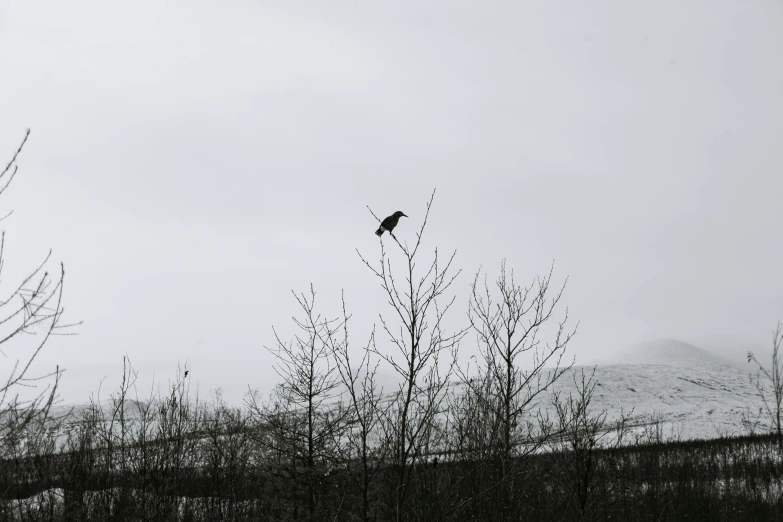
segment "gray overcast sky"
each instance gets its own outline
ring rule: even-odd
[[[273,342],[271,326],[291,334],[295,303],[290,293],[314,283],[326,314],[336,313],[341,287],[355,316],[354,339],[363,340],[384,303],[379,288],[354,251],[377,254],[376,225],[364,205],[385,216],[399,208],[412,217],[399,228],[399,238],[412,239],[432,188],[438,189],[426,246],[459,251],[458,314],[464,313],[470,276],[482,265],[494,275],[504,257],[523,281],[547,270],[554,259],[556,280],[571,277],[564,301],[581,326],[571,350],[583,361],[637,341],[666,335],[735,355],[766,345],[776,321],[783,318],[783,4],[780,0],[538,1],[261,2],[245,1],[0,1],[0,160],[8,160],[28,126],[33,133],[20,162],[20,174],[0,204],[16,213],[6,221],[8,270],[18,274],[52,248],[67,270],[66,307],[71,318],[85,320],[78,337],[55,339],[41,363],[64,365],[63,398],[81,402],[105,375],[109,387],[117,380],[126,353],[146,378],[168,379],[187,358],[202,392],[221,385],[228,399],[237,402],[248,385],[268,389],[276,379],[262,346]]]

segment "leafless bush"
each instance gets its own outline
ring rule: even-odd
[[[247,404],[260,425],[258,442],[271,452],[274,460],[279,463],[277,470],[295,486],[291,491],[297,491],[302,486],[306,491],[307,514],[310,520],[314,519],[319,503],[320,478],[333,467],[336,455],[335,442],[343,425],[344,412],[335,407],[339,381],[334,363],[332,348],[327,340],[334,335],[333,330],[340,327],[335,321],[327,320],[315,312],[315,291],[311,285],[310,295],[294,294],[305,318],[293,320],[300,331],[291,342],[284,342],[275,331],[276,347],[269,350],[277,359],[274,369],[282,380],[274,389],[270,401],[260,401],[257,393],[248,394]],[[295,519],[299,516],[296,498],[292,504]]]
[[[216,393],[214,403],[201,418],[202,445],[198,464],[203,466],[204,489],[211,493],[210,498],[201,501],[207,504],[206,511],[222,520],[240,520],[249,515],[246,504],[247,492],[255,486],[252,481],[253,472],[261,467],[258,458],[252,432],[252,420],[249,411],[231,407],[224,402],[220,393]]]
[[[578,376],[574,373],[574,388],[567,396],[559,392],[554,394],[552,401],[555,412],[555,421],[546,423],[542,431],[548,434],[546,445],[555,458],[556,465],[553,471],[556,476],[555,481],[561,484],[569,503],[566,513],[569,519],[590,520],[599,518],[599,514],[608,510],[613,500],[617,498],[624,483],[618,479],[616,470],[606,466],[605,462],[613,457],[613,452],[623,447],[628,435],[628,416],[621,412],[619,419],[609,422],[607,410],[596,412],[591,411],[591,402],[597,384],[594,368],[588,377],[582,368]]]
[[[780,353],[780,349],[783,344],[783,323],[779,322],[772,335],[773,347],[771,365],[768,369],[759,361],[752,352],[748,352],[748,362],[754,362],[758,367],[755,376],[751,375],[751,381],[763,402],[763,406],[770,422],[772,429],[777,436],[779,448],[783,451],[783,396],[783,354]]]
[[[382,444],[382,422],[388,412],[389,403],[383,404],[383,391],[376,382],[377,369],[379,362],[373,359],[373,355],[377,350],[374,330],[363,348],[357,364],[351,356],[350,351],[348,320],[344,297],[342,303],[343,317],[341,328],[326,329],[326,342],[330,348],[339,376],[340,382],[345,391],[344,429],[338,432],[339,439],[336,445],[340,458],[340,464],[348,473],[350,482],[360,498],[359,509],[354,511],[354,515],[364,522],[374,520],[377,516],[375,484],[382,467],[386,464],[389,448],[388,444]]]
[[[552,343],[541,346],[540,331],[554,316],[555,309],[562,297],[565,284],[552,295],[551,289],[552,271],[544,278],[537,278],[529,287],[521,287],[516,283],[513,271],[507,273],[504,261],[495,284],[496,298],[485,277],[483,286],[479,284],[480,272],[473,280],[469,311],[470,323],[478,338],[480,361],[477,378],[463,373],[463,379],[469,391],[492,415],[493,437],[498,437],[490,445],[498,448],[505,459],[534,451],[544,442],[535,438],[538,422],[529,415],[537,404],[537,398],[571,367],[571,363],[563,364],[566,347],[577,331],[567,329],[568,309],[557,326]]]

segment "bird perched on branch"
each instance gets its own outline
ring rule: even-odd
[[[380,226],[375,233],[376,235],[381,236],[383,232],[387,231],[391,233],[398,223],[400,217],[409,217],[401,211],[398,211],[393,214],[387,217],[382,221]]]

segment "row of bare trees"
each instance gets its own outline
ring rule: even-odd
[[[325,445],[320,457],[307,469],[307,440],[294,440],[289,426],[273,435],[255,410],[229,407],[218,395],[208,402],[190,394],[187,374],[180,370],[175,381],[142,401],[136,393],[136,371],[126,362],[120,387],[106,400],[99,395],[56,433],[30,423],[25,431],[44,433],[0,465],[0,520],[394,520],[398,475],[388,449],[396,440],[381,438],[366,446],[365,461],[352,448],[362,447],[358,437],[349,442],[345,436]],[[691,514],[701,504],[720,507],[698,494],[716,494],[712,478],[736,484],[751,480],[744,489],[734,487],[733,494],[750,493],[748,498],[769,512],[767,499],[776,496],[775,466],[780,457],[762,440],[738,441],[715,452],[697,444],[689,448],[657,443],[647,448],[638,443],[657,442],[653,432],[642,438],[590,409],[596,383],[590,372],[573,373],[574,387],[553,396],[555,411],[535,440],[544,442],[543,451],[505,460],[503,444],[482,458],[461,450],[458,430],[447,430],[438,437],[454,453],[438,453],[442,460],[421,462],[409,470],[403,520],[562,520],[635,519],[652,509],[671,514],[675,502],[686,503]],[[479,429],[449,396],[443,417],[459,421],[473,432]],[[333,433],[348,432],[351,426],[347,413],[342,426],[335,425]],[[284,449],[280,460],[274,458],[279,448]],[[308,432],[300,422],[300,437]],[[505,487],[513,479],[514,489]]]
[[[434,191],[412,247],[390,234],[391,250],[381,241],[379,261],[374,264],[359,252],[360,259],[379,283],[390,309],[378,315],[379,335],[374,326],[366,341],[356,350],[350,343],[350,317],[343,297],[341,318],[326,318],[316,309],[314,288],[307,294],[295,294],[302,316],[294,319],[298,332],[289,342],[277,335],[272,352],[276,357],[275,369],[281,380],[268,400],[251,393],[247,405],[265,428],[260,442],[307,497],[291,499],[293,505],[306,506],[309,519],[317,518],[319,486],[325,474],[344,470],[361,501],[357,519],[374,520],[381,504],[391,511],[395,520],[422,518],[409,500],[413,488],[421,486],[421,470],[456,461],[474,462],[470,474],[487,473],[484,489],[502,489],[509,498],[515,493],[515,481],[525,471],[519,468],[520,457],[540,450],[554,431],[537,413],[538,398],[572,366],[563,357],[576,329],[569,328],[567,311],[556,317],[565,286],[552,287],[552,271],[525,287],[518,284],[504,263],[493,286],[478,274],[472,283],[467,324],[462,328],[452,311],[457,300],[452,287],[461,272],[453,267],[456,252],[444,258],[436,248],[427,261],[422,242],[434,199]],[[474,335],[479,348],[476,364],[463,367],[457,364],[457,351]],[[393,389],[381,389],[376,381],[379,367],[396,375],[399,384]],[[456,511],[472,500],[463,497],[439,508],[439,517]],[[381,475],[391,485],[380,496],[377,481]],[[458,483],[447,484],[456,492]]]

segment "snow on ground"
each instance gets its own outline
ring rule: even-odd
[[[593,398],[594,411],[608,410],[611,417],[618,414],[621,408],[626,412],[634,411],[634,417],[641,415],[651,416],[664,422],[669,429],[665,435],[684,439],[701,438],[714,438],[721,435],[740,435],[748,432],[742,423],[743,414],[757,415],[762,403],[749,378],[750,370],[742,371],[721,358],[695,346],[673,340],[663,340],[648,344],[631,347],[609,359],[597,362],[595,376],[599,383]],[[554,388],[565,393],[573,384],[573,374],[564,376]],[[583,368],[588,373],[593,367],[579,367],[571,371],[576,372]]]

